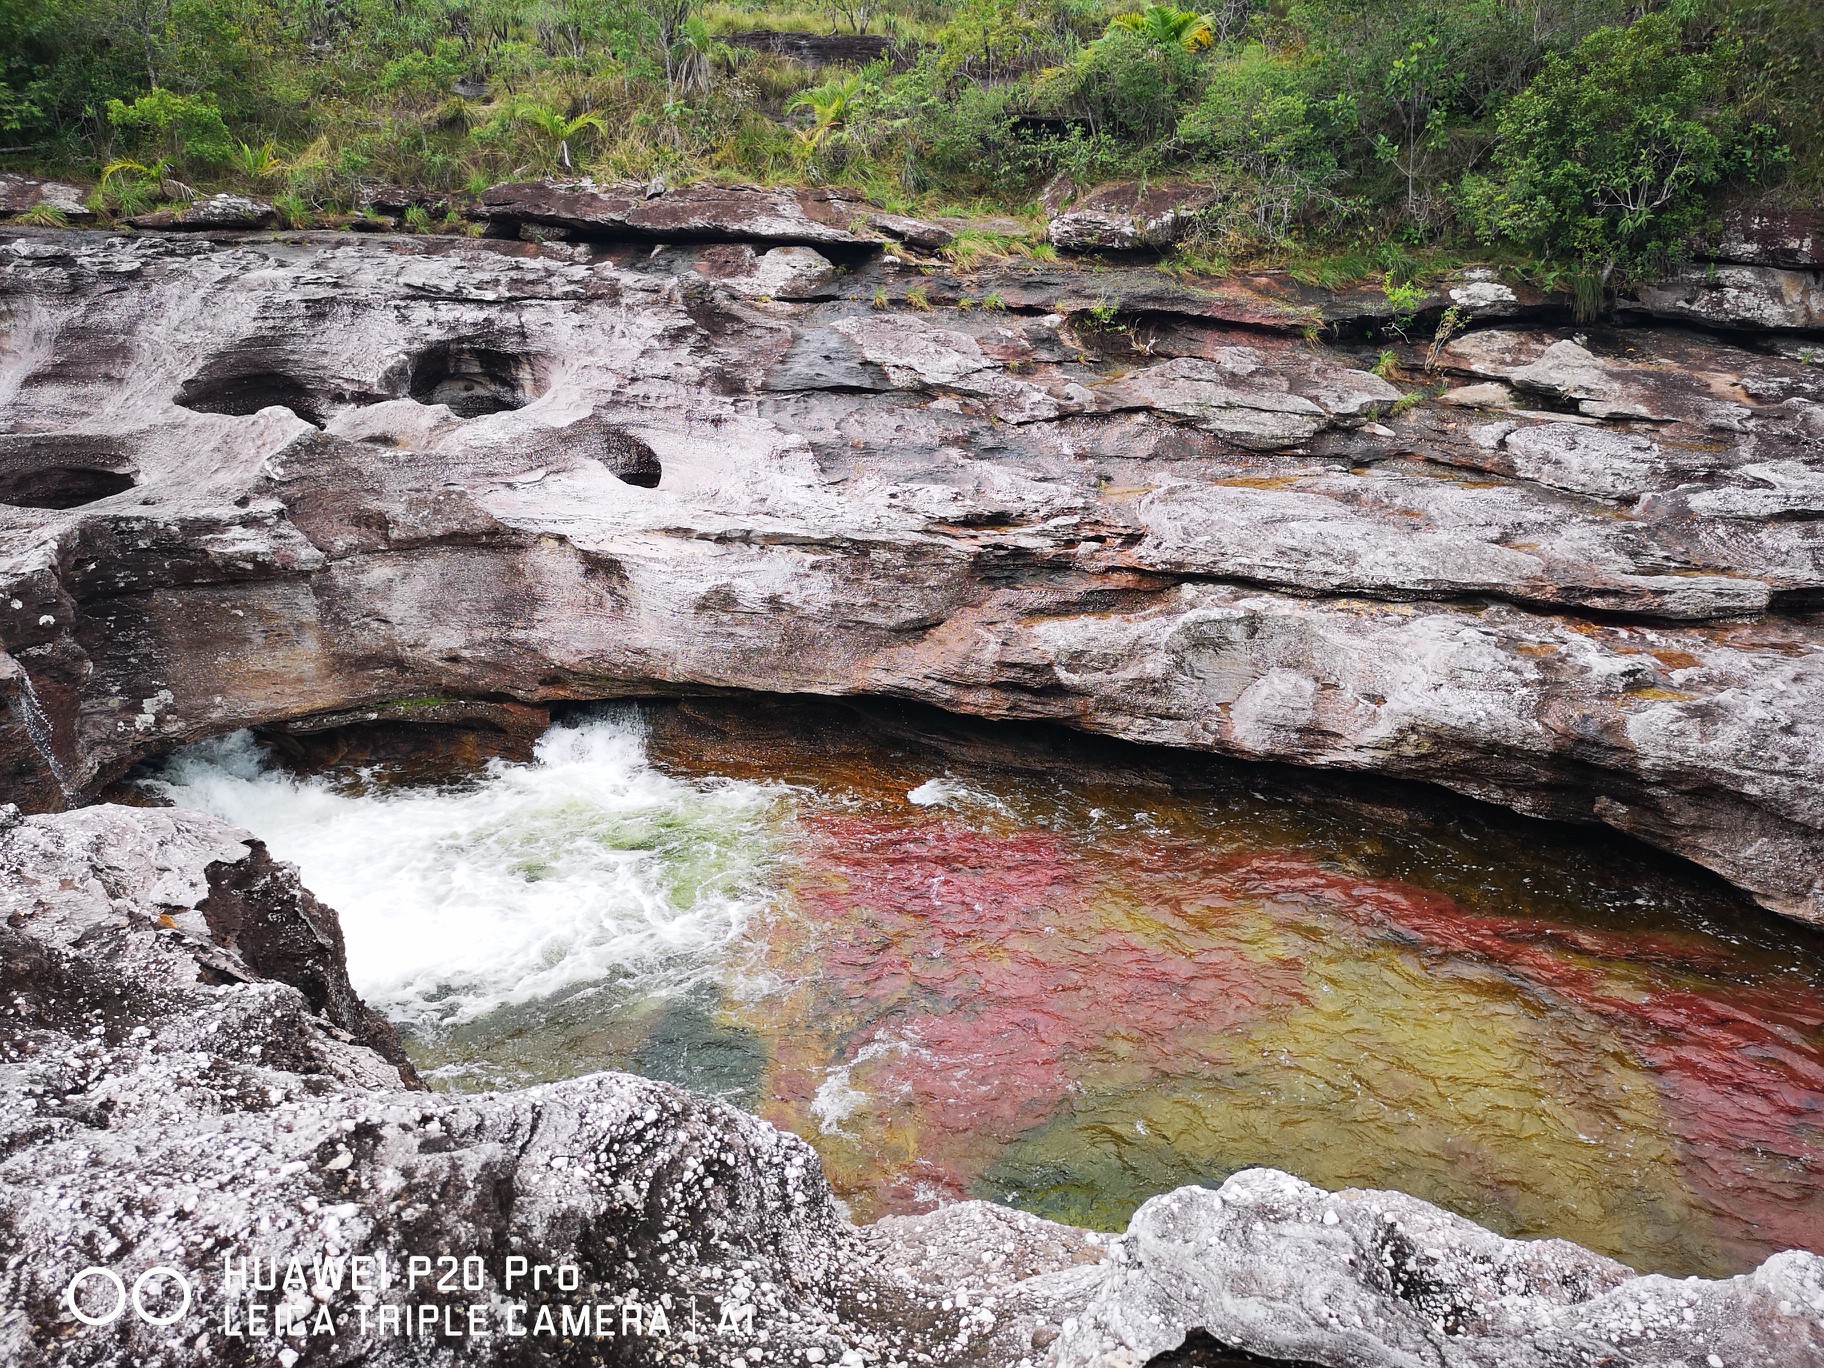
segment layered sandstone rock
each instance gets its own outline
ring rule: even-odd
[[[587,180],[572,182],[526,182],[497,185],[484,192],[476,211],[496,233],[510,236],[525,226],[557,229],[585,239],[673,242],[735,242],[863,249],[890,239],[929,249],[947,244],[953,235],[942,226],[899,215],[885,214],[837,192],[706,183],[676,188],[630,184],[599,185]]]
[[[1217,196],[1207,188],[1169,180],[1156,183],[1126,182],[1097,187],[1055,207],[1048,222],[1047,239],[1060,250],[1074,252],[1162,250],[1175,244],[1188,233],[1200,215],[1214,204]]]
[[[1824,329],[1824,269],[1774,266],[1701,263],[1678,270],[1665,279],[1636,285],[1630,293],[1641,308],[1656,318],[1717,328],[1813,332]]]
[[[780,259],[736,245],[631,249],[324,236],[254,244],[27,234],[0,245],[1,360],[0,774],[23,802],[89,795],[137,760],[207,734],[425,697],[526,702],[735,689],[909,697],[980,716],[1039,718],[1146,742],[1420,779],[1540,816],[1606,823],[1709,866],[1789,917],[1824,920],[1824,684],[1816,613],[1824,594],[1824,369],[1663,328],[1573,332],[1491,310],[1443,348],[1407,348],[1402,382],[1370,373],[1380,347],[1317,346],[1292,286],[1270,279],[1185,286],[1158,272],[1040,269],[947,277],[876,259],[839,272],[799,246]],[[1491,408],[1423,402],[1453,385]],[[1134,285],[1117,310],[1101,292],[1113,278]]]
[[[137,229],[172,231],[240,231],[255,230],[269,225],[277,218],[273,205],[250,197],[224,192],[202,198],[183,208],[160,210],[132,217],[127,222]]]
[[[78,222],[92,218],[93,213],[84,202],[84,192],[76,185],[10,173],[0,173],[0,219],[12,218],[44,205],[67,220]]]

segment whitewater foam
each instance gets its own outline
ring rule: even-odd
[[[271,769],[253,736],[242,733],[179,751],[149,785],[175,803],[212,812],[261,836],[276,857],[298,865],[305,885],[341,914],[353,984],[375,1007],[403,1024],[420,1027],[468,1022],[502,1006],[542,999],[586,984],[632,979],[641,991],[675,991],[715,973],[750,915],[766,902],[772,816],[784,790],[756,782],[677,779],[650,767],[638,715],[622,712],[555,726],[539,741],[531,764],[493,761],[478,783],[461,789],[342,792],[324,778],[299,779]]]

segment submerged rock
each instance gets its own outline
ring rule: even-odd
[[[0,947],[9,991],[0,1007],[0,1213],[10,1252],[0,1350],[8,1362],[157,1365],[246,1360],[318,1363],[920,1363],[985,1367],[1139,1364],[1196,1331],[1257,1354],[1337,1365],[1704,1363],[1786,1368],[1824,1350],[1824,1259],[1794,1251],[1726,1282],[1644,1277],[1562,1241],[1511,1242],[1399,1193],[1322,1191],[1271,1169],[1239,1172],[1214,1192],[1190,1187],[1148,1203],[1118,1239],[972,1201],[856,1230],[836,1210],[810,1147],[752,1117],[661,1084],[611,1073],[507,1093],[461,1096],[411,1090],[389,1031],[348,994],[336,921],[249,837],[197,813],[104,806],[27,820],[0,808]]]

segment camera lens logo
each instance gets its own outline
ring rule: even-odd
[[[69,1311],[80,1321],[91,1326],[109,1325],[122,1315],[130,1300],[136,1314],[144,1323],[157,1327],[170,1326],[188,1312],[193,1297],[190,1283],[181,1271],[169,1266],[159,1265],[147,1269],[134,1281],[130,1296],[121,1277],[109,1269],[91,1266],[77,1273],[68,1285],[64,1300]],[[148,1292],[174,1280],[181,1293],[181,1301],[174,1311],[159,1316],[147,1308]],[[97,1281],[113,1289],[112,1307],[98,1313],[84,1308],[78,1294],[85,1284]],[[107,1295],[104,1291],[101,1295],[105,1302]]]

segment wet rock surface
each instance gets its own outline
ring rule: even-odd
[[[1607,823],[1716,870],[1782,914],[1824,918],[1817,606],[1824,601],[1824,368],[1699,332],[1541,328],[1497,301],[1431,358],[1416,344],[1392,381],[1370,371],[1379,350],[1307,343],[1313,315],[1296,288],[1268,277],[1188,285],[1143,268],[922,273],[885,260],[819,268],[812,249],[576,247],[324,236],[254,242],[34,233],[0,245],[0,414],[12,500],[0,509],[0,632],[10,793],[35,806],[96,790],[142,758],[203,735],[422,697],[522,703],[743,689],[910,697],[981,716],[1049,719],[1134,740],[1426,780],[1538,816]],[[1475,406],[1425,401],[1445,389],[1476,391]]]
[[[1123,1238],[1103,1237],[973,1201],[856,1230],[835,1210],[811,1149],[755,1119],[664,1085],[610,1073],[522,1091],[463,1097],[410,1090],[383,1027],[367,1026],[315,987],[346,981],[333,919],[246,835],[193,812],[99,806],[31,819],[0,810],[0,941],[9,992],[0,1007],[0,1235],[8,1255],[0,1351],[12,1363],[703,1363],[1139,1364],[1194,1339],[1190,1352],[1345,1365],[1547,1363],[1787,1365],[1810,1360],[1824,1343],[1824,1260],[1792,1252],[1725,1283],[1641,1277],[1572,1245],[1507,1241],[1398,1193],[1322,1191],[1272,1170],[1248,1169],[1213,1191],[1187,1188],[1147,1203]],[[112,1285],[89,1274],[74,1303],[101,1326],[77,1320],[65,1289],[90,1266],[137,1287],[149,1315],[107,1319]],[[292,955],[256,951],[246,929],[257,923]],[[639,1305],[643,1334],[628,1334],[627,1303]],[[496,1333],[470,1335],[471,1315]]]

